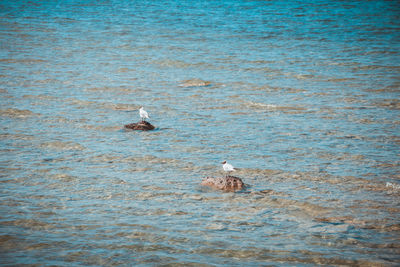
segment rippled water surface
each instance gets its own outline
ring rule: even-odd
[[[0,1],[0,8],[0,143],[0,265],[75,266],[263,266],[304,266],[327,265],[395,266],[400,264],[400,93],[400,5],[396,1],[234,1]],[[203,177],[224,175],[220,164],[224,159],[240,169],[236,174],[250,187],[239,192],[221,192],[199,186]],[[156,130],[149,132],[127,131],[122,126],[139,120],[139,106],[145,107]]]

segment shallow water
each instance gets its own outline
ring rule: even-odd
[[[400,127],[399,112],[400,42],[399,21],[400,7],[396,1],[308,2],[300,1],[176,1],[166,2],[117,0],[96,2],[60,1],[56,3],[17,1],[0,3],[0,90],[1,98],[0,265],[147,266],[169,265],[220,266],[276,266],[355,265],[394,266],[400,264],[400,175]],[[236,174],[250,185],[245,191],[224,193],[199,186],[202,177],[223,175],[221,163],[224,159],[240,169]],[[123,125],[139,120],[138,109],[144,105],[157,129],[151,132],[125,131]]]

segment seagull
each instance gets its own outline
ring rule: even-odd
[[[149,119],[149,115],[148,115],[147,111],[144,110],[142,106],[139,110],[140,116],[143,122],[144,121],[145,121],[146,118]]]
[[[224,161],[222,162],[223,166],[222,166],[225,172],[237,171],[236,170],[231,164],[230,164],[226,162],[228,161]]]

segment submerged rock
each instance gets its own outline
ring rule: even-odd
[[[189,79],[191,80],[186,80],[181,82],[180,86],[183,87],[198,87],[207,86],[211,84],[211,82],[202,80],[200,79]]]
[[[155,128],[152,124],[146,121],[140,121],[140,122],[128,124],[124,126],[126,129],[137,130],[144,130],[142,131],[154,130]]]
[[[241,179],[237,177],[233,176],[227,176],[225,177],[215,177],[217,178],[211,177],[207,177],[202,180],[201,185],[206,186],[208,186],[216,189],[230,191],[234,191],[244,189],[245,185]]]

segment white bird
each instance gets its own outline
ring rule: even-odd
[[[143,122],[146,118],[149,119],[149,115],[148,115],[147,111],[144,110],[142,106],[139,110],[139,112],[140,116]]]
[[[237,171],[236,170],[236,169],[230,164],[225,161],[222,162],[223,166],[222,166],[225,172]]]

